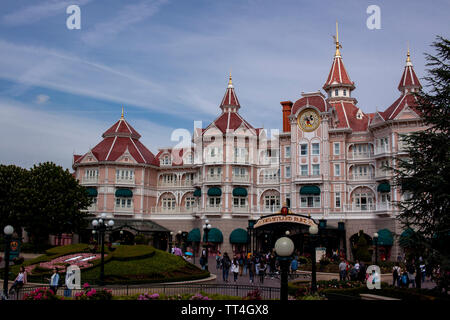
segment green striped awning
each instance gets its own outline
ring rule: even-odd
[[[248,190],[242,187],[237,187],[233,189],[233,196],[234,196],[237,197],[235,196],[246,197],[248,195],[247,191]]]
[[[383,182],[378,185],[377,190],[379,192],[386,193],[391,191],[391,188],[389,182]]]
[[[203,242],[209,242],[222,243],[223,241],[223,235],[221,231],[219,229],[215,228],[211,228],[208,233],[208,238],[206,241],[206,234],[204,231],[203,238]]]
[[[382,229],[377,232],[378,234],[378,245],[385,246],[392,246],[393,244],[393,237],[392,232],[387,229]]]
[[[222,194],[222,192],[220,188],[218,187],[211,187],[213,188],[209,188],[208,193],[207,191],[208,196],[221,196]]]
[[[88,194],[88,196],[91,197],[97,197],[98,193],[97,188],[89,187],[87,189],[86,187]]]
[[[233,230],[230,235],[229,241],[233,244],[244,244],[248,242],[248,235],[247,231],[241,228],[240,228]]]
[[[193,195],[196,197],[201,197],[201,195],[202,193],[200,188],[196,188]]]
[[[199,228],[194,228],[196,229],[192,229],[188,234],[187,239],[188,242],[200,242],[201,239],[200,230]]]
[[[411,238],[414,234],[414,230],[410,228],[408,228],[400,235],[399,240],[399,245],[402,247],[410,247],[411,245]]]
[[[306,186],[302,186],[300,190],[300,194],[303,195],[320,195],[320,188],[317,186],[308,185]]]
[[[115,193],[115,196],[118,197],[133,197],[133,192],[129,189],[117,189]]]

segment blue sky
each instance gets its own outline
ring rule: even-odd
[[[220,114],[219,105],[225,91],[230,70],[241,106],[240,112],[254,127],[281,128],[281,101],[299,99],[301,93],[321,89],[330,69],[334,52],[335,21],[339,20],[339,33],[344,64],[356,87],[353,95],[364,112],[386,109],[399,95],[397,88],[405,62],[407,45],[409,40],[412,61],[419,78],[425,76],[424,52],[432,52],[430,45],[437,35],[449,36],[449,1],[333,1],[281,1],[145,0],[114,1],[90,0],[45,0],[41,1],[3,0],[0,6],[0,110],[0,163],[29,167],[38,162],[53,161],[70,169],[72,153],[83,154],[101,140],[101,134],[117,120],[124,104],[126,119],[141,133],[143,142],[156,155],[157,148],[175,144],[169,140],[173,129],[185,128],[192,132],[193,120],[202,120],[205,127]],[[69,30],[66,26],[66,7],[77,3],[81,9],[81,30]],[[369,30],[366,25],[368,5],[378,5],[381,10],[381,30]]]

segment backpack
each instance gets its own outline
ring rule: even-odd
[[[398,272],[397,268],[394,268],[393,276],[396,278],[398,277]]]

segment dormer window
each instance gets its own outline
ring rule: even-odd
[[[346,89],[344,89],[343,92],[343,96],[346,96]]]
[[[161,160],[161,165],[169,165],[171,164],[171,160],[169,155],[165,155]]]
[[[335,96],[338,96],[339,92],[338,89],[335,89]]]
[[[363,114],[361,110],[362,109],[359,109],[356,115],[356,118],[359,120],[363,119]]]

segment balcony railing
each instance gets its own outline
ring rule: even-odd
[[[369,173],[365,174],[349,174],[349,180],[353,181],[370,180],[374,179],[374,174],[372,173]]]
[[[364,152],[360,153],[354,152],[350,152],[348,155],[348,159],[351,160],[356,160],[369,159],[374,156],[372,152]]]
[[[210,175],[212,174],[208,174],[206,177],[206,181],[209,182],[221,182],[222,178],[222,175],[216,174]]]
[[[245,213],[249,212],[249,206],[247,205],[233,205],[232,210],[232,212]]]
[[[165,213],[169,214],[174,213],[190,213],[194,212],[199,211],[199,207],[197,206],[192,206],[188,207],[182,206],[183,207],[178,206],[174,207],[165,207],[159,206],[157,207],[152,207],[151,209],[151,213]]]
[[[298,180],[321,180],[323,176],[322,174],[310,174],[312,175],[306,174],[300,174],[296,176],[297,181]]]
[[[126,178],[124,177],[116,177],[116,184],[120,184],[131,185],[135,184],[135,180],[134,175],[133,177],[129,178],[131,177]]]
[[[263,176],[260,182],[263,184],[279,184],[280,180],[279,176]]]
[[[208,204],[205,209],[206,212],[218,212],[222,210],[222,205],[220,204],[216,205],[212,205]]]
[[[134,210],[134,209],[133,205],[129,206],[126,206],[116,205],[114,211],[115,213],[124,214],[133,214]]]
[[[281,206],[280,205],[276,205],[266,206],[265,205],[261,207],[262,211],[262,212],[267,213],[276,213],[280,211],[281,210]]]
[[[392,174],[392,172],[388,170],[378,169],[380,170],[376,170],[375,177],[377,179],[381,179],[379,178],[385,179],[390,178]]]
[[[239,164],[249,164],[249,158],[248,156],[246,157],[234,157],[233,162]]]
[[[386,147],[376,147],[375,150],[375,154],[373,155],[378,155],[390,153],[389,146],[384,146]]]
[[[345,206],[345,210],[349,212],[372,212],[376,210],[376,205],[371,203],[367,204],[353,204],[347,205]]]
[[[249,175],[233,175],[232,177],[232,181],[235,182],[249,182]]]
[[[98,183],[98,176],[83,176],[82,181],[83,184],[94,184]]]
[[[393,209],[393,207],[391,203],[389,202],[381,202],[376,204],[376,211],[389,211]]]

